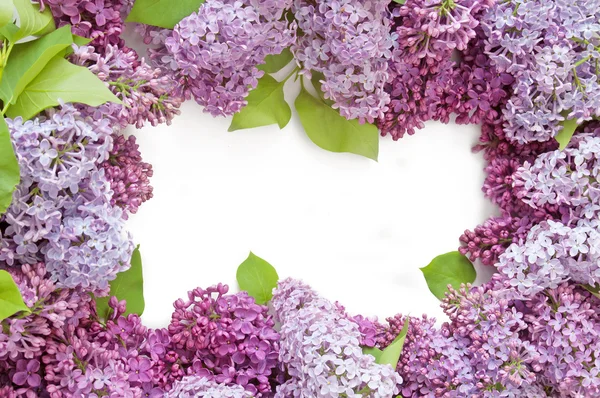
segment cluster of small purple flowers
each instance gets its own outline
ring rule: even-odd
[[[0,268],[17,267],[42,261],[58,286],[74,288],[79,287],[91,290],[104,289],[117,273],[128,269],[133,247],[129,235],[125,232],[121,209],[110,206],[111,192],[100,163],[108,158],[112,142],[112,131],[106,118],[97,121],[83,118],[77,110],[69,105],[64,105],[61,109],[48,111],[48,116],[25,122],[20,119],[7,120],[21,172],[21,181],[13,196],[13,202],[1,219]]]
[[[153,173],[152,166],[142,160],[138,144],[137,146],[135,136],[124,137],[123,135],[113,134],[113,147],[110,151],[108,159],[101,164],[108,182],[113,193],[110,202],[112,206],[118,206],[124,210],[123,215],[127,219],[127,213],[136,213],[140,205],[144,202],[153,197],[153,189],[149,182],[149,177],[152,177]]]
[[[388,365],[377,365],[372,356],[363,354],[360,345],[361,335],[358,324],[352,320],[336,305],[320,297],[309,287],[296,280],[287,279],[280,282],[274,292],[272,303],[276,319],[281,325],[279,358],[290,378],[278,387],[275,397],[337,397],[342,396],[389,397],[397,393],[397,386],[403,379]]]
[[[500,1],[483,16],[482,25],[486,34],[486,51],[498,71],[511,74],[515,79],[512,96],[507,102],[504,111],[504,129],[509,139],[520,143],[535,141],[547,141],[556,135],[561,128],[559,123],[566,118],[582,121],[600,116],[600,86],[598,82],[600,51],[600,26],[597,22],[600,17],[600,2],[596,0],[555,1],[543,0],[528,1],[522,0]]]
[[[103,48],[103,53],[95,52],[93,47],[89,46],[76,47],[74,53],[71,58],[74,63],[85,66],[107,84],[113,93],[121,100],[123,104],[106,103],[97,107],[84,107],[83,111],[96,119],[107,118],[122,128],[132,125],[140,128],[148,121],[154,126],[163,123],[169,124],[175,115],[179,115],[179,110],[182,100],[175,93],[175,81],[168,75],[162,74],[160,69],[150,67],[144,60],[140,60],[136,52],[129,48],[109,44]]]
[[[376,119],[382,117],[390,100],[389,95],[384,89],[389,78],[388,62],[392,54],[393,37],[390,31],[390,20],[387,9],[389,1],[375,0],[366,2],[353,0],[324,0],[320,1],[294,0],[292,10],[301,33],[291,49],[304,74],[310,77],[312,72],[320,72],[323,76],[321,88],[326,98],[333,101],[333,107],[339,110],[340,114],[348,119],[358,119],[362,122],[367,121],[371,123]]]
[[[256,67],[264,62],[266,56],[280,53],[284,48],[289,47],[296,37],[295,25],[282,18],[284,11],[290,7],[291,0],[250,1],[208,0],[198,11],[183,19],[172,31],[152,29],[145,31],[146,38],[162,45],[151,51],[152,59],[176,80],[179,96],[186,99],[193,98],[208,112],[215,116],[232,115],[246,105],[245,98],[251,89],[256,87],[259,79],[264,73]]]
[[[57,23],[57,26],[71,25],[73,33],[83,37],[91,38],[93,46],[100,51],[108,45],[116,45],[121,46],[125,43],[120,36],[124,29],[123,14],[126,13],[129,7],[130,0],[37,0],[42,10],[49,7]]]

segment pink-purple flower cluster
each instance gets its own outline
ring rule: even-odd
[[[256,87],[259,79],[264,73],[256,67],[264,62],[266,56],[279,53],[296,39],[295,25],[289,23],[282,17],[284,12],[290,5],[291,0],[250,1],[208,0],[197,12],[185,18],[170,31],[152,29],[147,33],[156,35],[156,42],[165,44],[151,52],[155,64],[159,65],[177,81],[180,98],[193,98],[208,112],[215,116],[232,115],[246,105],[245,98],[251,89]]]

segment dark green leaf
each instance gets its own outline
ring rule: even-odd
[[[338,111],[332,108],[321,100],[314,97],[303,87],[295,102],[295,106],[305,131],[311,140],[320,147],[331,152],[348,152],[364,156],[377,161],[379,146],[379,136],[377,128],[371,124],[361,124],[356,120],[348,120],[340,115]]]
[[[258,70],[259,69],[267,73],[274,73],[280,70],[291,62],[293,58],[293,54],[291,52],[289,48],[285,48],[280,54],[268,55],[265,59],[265,63],[258,66]]]
[[[363,350],[362,350],[364,354],[373,355],[371,356],[375,357],[375,361],[376,363],[380,363],[379,361],[383,352],[383,351],[376,347],[363,347]]]
[[[0,27],[2,27],[9,23],[11,23],[13,20],[14,9],[14,5],[12,0],[4,0],[0,1]]]
[[[447,291],[447,287],[450,283],[454,289],[458,289],[462,283],[471,283],[475,281],[476,277],[476,272],[472,264],[468,258],[456,251],[438,256],[432,260],[429,265],[421,269],[431,292],[440,300],[444,298]]]
[[[394,370],[397,365],[402,352],[408,330],[410,319],[409,317],[406,317],[403,327],[399,335],[395,338],[393,342],[383,350],[381,355],[376,363],[383,364],[387,364],[391,365]]]
[[[35,4],[28,0],[13,0],[20,20],[19,29],[14,40],[18,40],[33,35],[41,35],[49,32],[55,29],[54,20],[50,11],[50,7],[46,7],[42,13],[40,10],[39,4]]]
[[[14,103],[25,88],[43,69],[53,57],[72,44],[72,35],[70,30],[70,26],[67,25],[39,39],[22,44],[15,45],[12,51],[5,69],[3,78],[0,82],[0,98],[5,102]]]
[[[205,0],[136,0],[132,9],[125,22],[134,22],[171,29],[183,19],[193,13],[198,11]]]
[[[581,286],[589,292],[596,297],[600,299],[600,286],[582,285]]]
[[[127,309],[125,315],[132,314],[136,314],[141,316],[144,310],[145,306],[143,287],[143,276],[141,255],[138,246],[133,252],[131,260],[131,265],[130,269],[117,275],[116,279],[110,282],[110,292],[108,297],[96,298],[97,313],[103,319],[107,319],[110,315],[110,310],[108,303],[110,297],[115,296],[119,301],[126,300],[127,304]]]
[[[241,290],[247,291],[250,296],[254,298],[258,304],[265,304],[271,299],[273,290],[277,285],[279,278],[275,268],[263,259],[251,253],[250,253],[247,259],[238,267],[236,277],[239,286]]]
[[[291,110],[284,98],[283,88],[286,81],[279,82],[266,73],[258,82],[257,87],[250,92],[246,99],[248,103],[242,110],[234,115],[228,131],[232,131],[274,124],[278,124],[280,128],[285,127],[291,118]]]
[[[0,114],[0,214],[4,213],[10,205],[14,191],[20,180],[20,174],[19,165],[15,155],[7,124],[2,116]]]
[[[61,57],[54,57],[37,77],[29,84],[18,98],[15,104],[8,108],[7,115],[14,117],[21,116],[26,120],[47,108],[59,105],[59,99],[67,103],[82,103],[93,106],[97,106],[107,102],[122,103],[119,99],[113,94],[97,76],[84,67],[74,65]]]
[[[11,275],[7,272],[3,270],[0,270],[0,321],[1,321],[19,312],[30,312],[30,309],[25,305],[20,292]]]
[[[563,115],[566,119],[559,123],[562,127],[562,128],[555,137],[556,140],[559,144],[559,149],[564,150],[568,145],[574,133],[578,126],[577,119],[567,119],[568,112],[564,112]]]

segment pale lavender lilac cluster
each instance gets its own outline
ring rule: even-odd
[[[165,395],[165,398],[254,398],[253,394],[242,387],[237,385],[220,384],[205,377],[195,376],[187,376],[175,383],[174,387]]]
[[[320,297],[309,287],[296,280],[288,279],[280,281],[274,292],[272,302],[276,319],[281,325],[279,359],[290,378],[277,387],[276,397],[284,398],[295,397],[337,397],[341,396],[388,397],[398,393],[398,384],[402,383],[402,378],[388,365],[377,365],[372,356],[363,354],[360,345],[361,334],[358,325],[347,317],[338,306]]]
[[[160,69],[151,67],[130,48],[108,44],[103,48],[103,52],[97,53],[92,46],[75,47],[71,58],[74,63],[85,66],[100,78],[122,102],[122,104],[108,102],[97,107],[82,107],[82,111],[97,120],[107,118],[113,123],[122,128],[132,125],[140,128],[147,122],[154,126],[163,123],[170,124],[174,116],[178,115],[182,99],[176,95],[176,82],[167,74],[162,73]]]
[[[247,0],[240,1],[222,0],[208,0],[197,12],[183,19],[172,31],[151,29],[148,34],[158,35],[155,39],[156,44],[164,41],[164,46],[160,46],[151,52],[155,63],[160,66],[176,80],[179,96],[186,99],[193,98],[208,112],[215,116],[232,115],[246,105],[245,98],[251,89],[256,87],[259,79],[264,73],[256,67],[263,64],[266,56],[279,53],[294,42],[296,38],[295,24],[290,24],[282,17],[285,10],[290,7],[291,0],[271,0],[267,1]]]
[[[81,287],[89,290],[104,289],[117,273],[128,269],[133,247],[129,234],[125,231],[121,208],[112,207],[110,203],[112,194],[103,169],[98,164],[107,159],[112,145],[112,130],[107,119],[94,120],[83,118],[77,110],[69,105],[63,105],[61,109],[48,111],[48,116],[24,122],[20,118],[7,120],[21,172],[21,181],[13,196],[13,202],[1,219],[0,267],[18,267],[23,264],[32,264],[43,261],[52,278],[59,286],[71,288]]]
[[[498,71],[511,74],[515,79],[512,96],[507,102],[504,112],[504,129],[509,139],[520,143],[549,140],[561,130],[560,122],[566,118],[582,121],[600,116],[600,92],[598,63],[600,59],[600,26],[597,21],[600,17],[600,2],[596,0],[562,0],[558,1],[542,0],[511,0],[499,2],[483,16],[482,25],[487,36],[486,51]]]
[[[340,114],[348,119],[357,119],[362,122],[366,121],[371,122],[383,116],[390,100],[389,94],[384,89],[389,78],[388,67],[394,37],[390,32],[390,20],[387,8],[389,2],[382,0],[363,1],[351,0],[324,0],[318,1],[294,0],[292,9],[299,28],[302,33],[291,48],[303,74],[310,77],[312,72],[322,73],[321,88],[326,98],[333,102],[332,107],[339,110]]]

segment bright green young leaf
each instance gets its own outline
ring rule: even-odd
[[[363,354],[365,354],[372,355],[375,359],[375,363],[380,363],[379,361],[383,352],[383,351],[376,347],[363,347],[362,352],[363,350]]]
[[[408,316],[405,321],[402,329],[399,335],[395,338],[393,342],[383,350],[381,355],[376,363],[383,364],[387,364],[391,365],[394,370],[397,365],[402,352],[408,330],[410,319]]]
[[[13,193],[20,180],[20,171],[18,162],[14,153],[13,147],[9,132],[8,127],[3,117],[0,114],[0,214],[3,214],[9,206],[12,200]]]
[[[3,270],[0,270],[0,321],[1,321],[19,312],[30,312],[30,309],[25,305],[20,292],[11,275],[7,272]]]
[[[19,28],[13,23],[11,22],[1,27],[0,28],[0,37],[6,38],[7,40],[11,42],[15,42]]]
[[[35,4],[28,0],[13,0],[15,6],[20,19],[19,30],[14,40],[19,40],[28,36],[48,33],[55,29],[54,20],[49,8],[47,6],[44,11],[40,12],[39,4]]]
[[[277,72],[290,63],[293,59],[293,55],[288,47],[286,48],[279,54],[268,55],[265,59],[265,63],[258,66],[257,68],[267,73],[273,73]]]
[[[582,285],[581,286],[589,292],[596,297],[600,299],[600,286]]]
[[[567,119],[565,114],[563,113],[565,120],[560,123],[562,129],[558,133],[555,138],[559,145],[559,150],[564,150],[568,145],[575,131],[578,126],[577,119]]]
[[[462,283],[471,283],[475,281],[476,277],[476,272],[472,264],[467,257],[456,251],[454,251],[435,257],[428,266],[421,268],[429,288],[432,293],[440,300],[444,298],[447,291],[447,286],[450,284],[453,288],[458,289]]]
[[[108,303],[110,297],[115,296],[119,301],[126,300],[127,304],[127,309],[124,315],[132,314],[136,314],[141,316],[145,308],[145,304],[143,288],[143,278],[141,254],[138,246],[133,252],[131,260],[131,266],[129,270],[117,274],[116,279],[110,282],[110,292],[108,297],[96,298],[96,306],[98,315],[103,319],[107,319],[110,315],[110,310]]]
[[[2,27],[9,23],[13,21],[14,5],[12,0],[4,0],[0,1],[0,27]]]
[[[77,66],[70,63],[62,57],[58,56],[51,60],[38,76],[29,84],[17,99],[16,103],[8,108],[7,115],[13,117],[22,116],[26,121],[44,109],[59,105],[59,99],[67,103],[82,103],[93,106],[97,106],[107,102],[122,103],[119,99],[110,91],[100,79],[85,67]]]
[[[73,41],[70,26],[67,25],[37,40],[32,41],[14,46],[5,69],[2,81],[0,81],[0,98],[5,102],[15,103],[18,97],[29,83],[42,71],[49,61],[63,50],[71,45]]]
[[[279,278],[275,268],[263,259],[255,255],[251,252],[246,260],[238,267],[236,277],[239,286],[241,290],[247,291],[249,295],[255,299],[258,304],[265,304],[271,299],[273,290],[277,285]]]
[[[406,0],[393,0],[395,3],[403,5],[406,3]]]
[[[283,88],[286,80],[279,82],[266,73],[258,82],[257,87],[250,92],[246,99],[248,103],[242,110],[234,115],[228,131],[232,131],[274,124],[278,124],[280,129],[284,128],[291,118],[291,110],[284,98]]]
[[[132,9],[125,22],[135,22],[165,28],[171,29],[183,19],[193,13],[198,11],[205,0],[136,0]]]
[[[377,161],[379,147],[379,133],[375,126],[367,123],[361,124],[356,120],[348,120],[340,115],[338,111],[332,108],[321,100],[314,97],[303,87],[295,102],[295,106],[306,133],[315,144],[324,149],[333,152],[348,152],[364,156]]]

